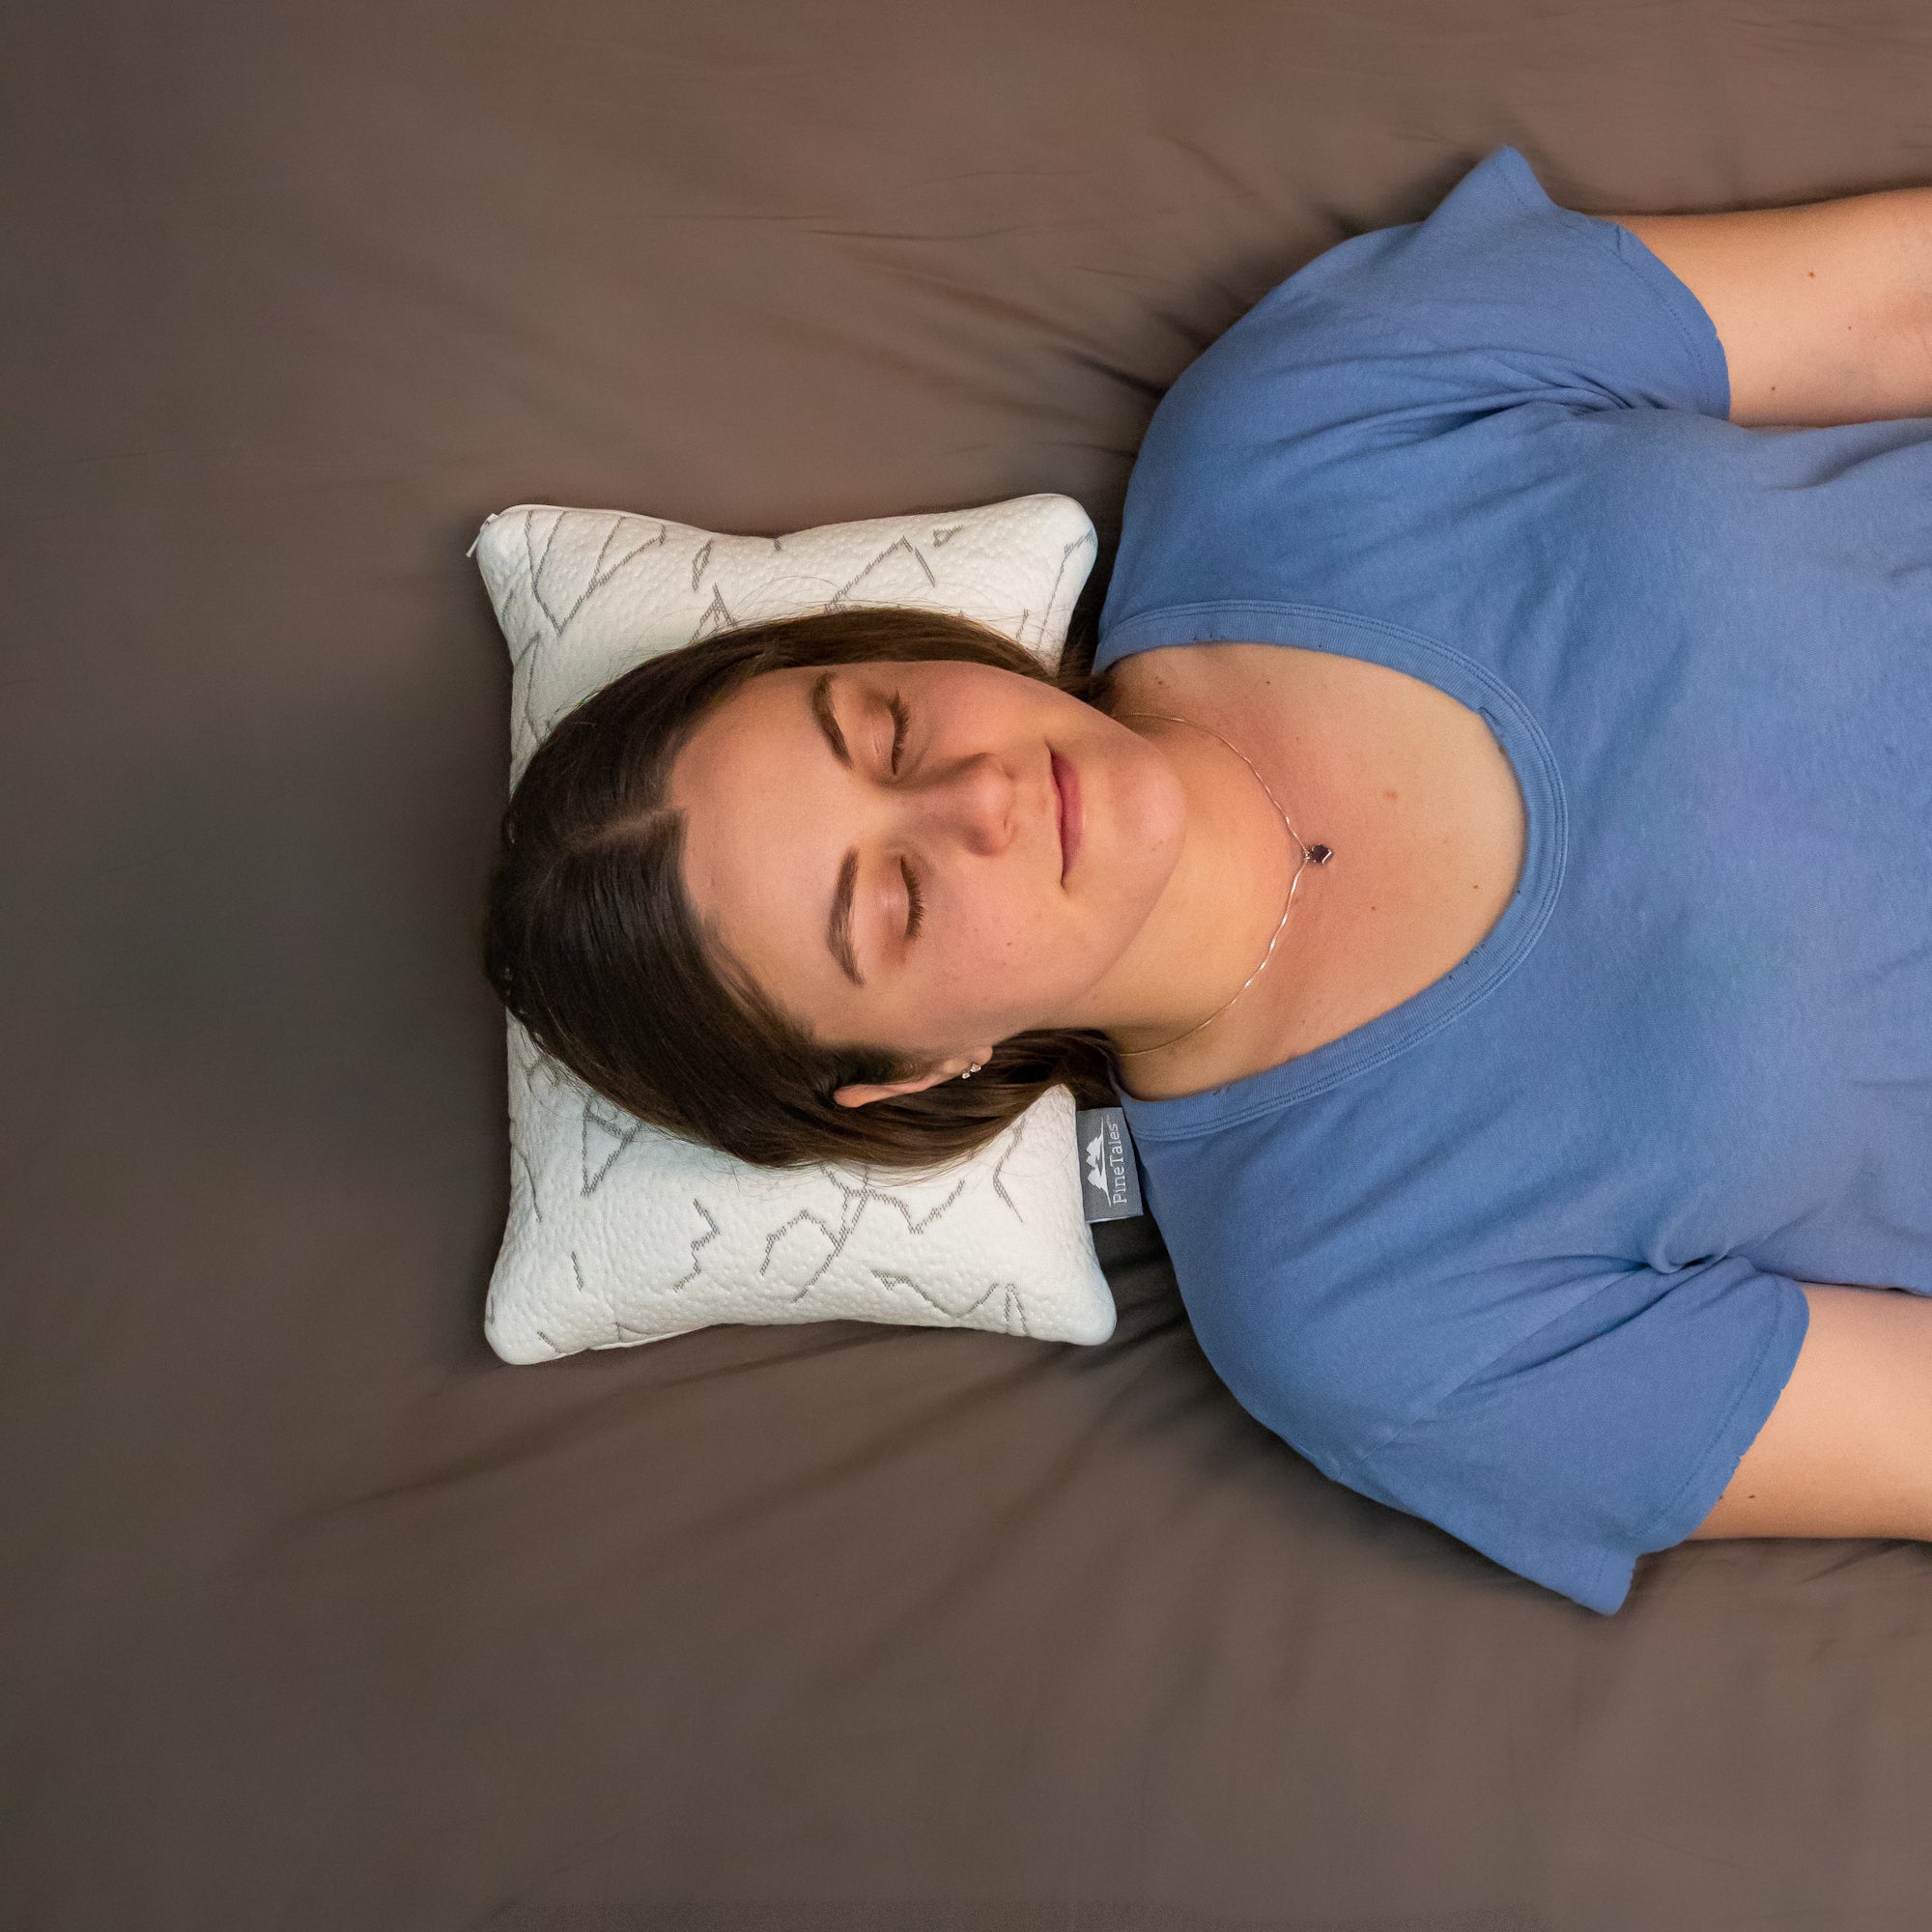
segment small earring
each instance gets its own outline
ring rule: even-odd
[[[983,1063],[973,1063],[956,1077],[962,1079],[969,1079],[981,1068]]]

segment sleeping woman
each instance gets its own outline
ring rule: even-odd
[[[1132,475],[1092,674],[1056,681],[1004,638],[944,613],[859,610],[741,629],[644,664],[583,702],[532,758],[507,811],[486,938],[492,983],[542,1045],[622,1107],[752,1161],[925,1164],[982,1145],[1055,1082],[1120,1092],[1190,1320],[1211,1366],[1245,1408],[1337,1482],[1433,1522],[1514,1571],[1605,1614],[1624,1603],[1638,1556],[1694,1537],[1932,1537],[1932,188],[1749,213],[1609,219],[1559,208],[1508,146],[1474,167],[1427,219],[1349,239],[1282,283],[1187,369],[1158,409]]]

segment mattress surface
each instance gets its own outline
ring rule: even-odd
[[[1148,1224],[1102,1230],[1122,1321],[1098,1350],[863,1324],[726,1330],[514,1371],[488,1354],[480,1307],[508,1196],[500,1016],[478,964],[481,893],[502,799],[508,668],[466,547],[486,513],[522,500],[628,508],[748,534],[1058,490],[1086,504],[1104,542],[1077,624],[1091,625],[1139,435],[1179,370],[1282,276],[1350,234],[1421,216],[1490,149],[1516,144],[1558,201],[1595,213],[1701,212],[1931,184],[1932,12],[1909,0],[1378,0],[1378,4],[610,0],[69,3],[15,19],[5,75],[18,190],[6,696],[6,1340],[0,1419],[9,1535],[0,1920],[43,1932],[452,1932],[469,1927],[880,1932],[1665,1932],[1776,1926],[1918,1932],[1932,1873],[1932,1549],[1905,1543],[1700,1543],[1645,1559],[1625,1610],[1603,1619],[1327,1481],[1242,1413],[1201,1357]]]

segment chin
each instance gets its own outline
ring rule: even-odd
[[[1185,797],[1179,776],[1154,748],[1118,727],[1131,740],[1133,753],[1115,761],[1106,797],[1105,867],[1123,901],[1139,901],[1142,920],[1148,915],[1179,859],[1185,828]]]
[[[1141,933],[1165,889],[1179,856],[1184,829],[1184,800],[1170,767],[1156,757],[1154,772],[1133,774],[1133,782],[1109,788],[1103,838],[1090,841],[1070,899],[1076,929],[1061,955],[1062,971],[1078,959],[1079,988],[1068,987],[1069,1004],[1076,1004],[1108,977]]]

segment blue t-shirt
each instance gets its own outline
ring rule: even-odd
[[[1185,371],[1156,412],[1131,480],[1097,664],[1163,645],[1242,639],[1337,651],[1424,679],[1484,716],[1516,769],[1527,814],[1520,886],[1486,941],[1454,971],[1369,1024],[1285,1065],[1195,1096],[1126,1105],[1188,1314],[1209,1361],[1244,1406],[1336,1481],[1439,1526],[1523,1576],[1606,1614],[1623,1604],[1637,1555],[1681,1542],[1709,1513],[1788,1381],[1808,1324],[1800,1279],[1932,1291],[1932,417],[1804,430],[1733,426],[1723,346],[1691,292],[1624,227],[1553,205],[1514,147],[1476,165],[1426,220],[1353,237],[1288,278]]]

